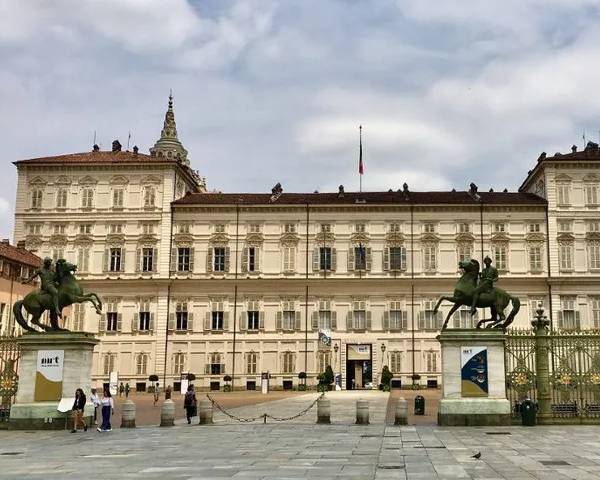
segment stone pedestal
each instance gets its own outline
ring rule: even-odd
[[[93,334],[78,332],[49,332],[45,333],[26,333],[17,340],[22,350],[18,369],[19,381],[15,404],[10,408],[9,429],[64,429],[72,425],[71,411],[63,413],[57,410],[61,398],[74,398],[76,389],[81,388],[88,399],[84,412],[84,418],[88,426],[92,425],[93,413],[93,405],[89,401],[91,386],[92,354],[95,345],[99,342]],[[62,374],[62,385],[58,385],[57,391],[47,391],[42,396],[40,391],[36,392],[36,382],[38,358],[38,351],[64,351]],[[41,391],[39,377],[37,387]]]
[[[437,337],[441,344],[442,362],[442,398],[439,404],[438,415],[438,424],[444,426],[479,426],[510,425],[511,421],[510,403],[506,397],[505,376],[505,335],[501,330],[491,329],[446,329]],[[475,352],[480,347],[486,347],[487,365],[487,392],[471,387],[468,381],[464,383],[461,373],[462,364],[461,357],[461,352],[471,346]],[[477,376],[477,371],[472,374]]]

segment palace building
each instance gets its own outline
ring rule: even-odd
[[[193,372],[196,386],[207,389],[223,387],[225,374],[233,377],[235,389],[258,388],[262,373],[269,373],[272,388],[293,388],[299,384],[298,373],[307,372],[309,386],[329,364],[340,377],[342,389],[377,384],[384,364],[394,373],[394,385],[438,386],[441,369],[437,333],[452,304],[445,302],[436,315],[432,309],[440,296],[450,294],[459,275],[457,264],[460,259],[490,256],[500,272],[499,286],[520,299],[522,305],[513,326],[527,327],[538,304],[542,301],[555,329],[600,328],[600,151],[591,141],[584,151],[541,156],[517,192],[479,192],[475,185],[447,192],[414,192],[407,186],[385,192],[301,193],[284,193],[278,187],[267,193],[208,193],[204,179],[191,169],[186,150],[178,139],[171,97],[160,138],[148,154],[123,150],[116,140],[111,151],[93,151],[16,161],[18,176],[14,238],[40,257],[65,258],[77,264],[85,290],[97,292],[105,303],[100,317],[90,305],[75,305],[65,320],[67,328],[97,333],[101,341],[95,352],[93,374],[96,383],[107,382],[110,372],[118,372],[119,379],[143,391],[152,373],[174,387],[184,375]],[[471,327],[481,317],[472,317],[466,307],[452,315],[450,327]],[[330,345],[318,340],[320,330],[330,331]]]

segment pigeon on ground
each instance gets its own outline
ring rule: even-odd
[[[481,452],[477,452],[476,454],[471,457],[472,458],[476,459],[480,459],[481,457]]]

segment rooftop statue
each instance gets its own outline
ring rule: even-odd
[[[40,289],[31,292],[13,305],[13,312],[16,320],[22,328],[28,331],[39,331],[29,325],[27,320],[22,313],[22,307],[31,316],[30,323],[46,331],[65,331],[58,325],[58,318],[62,316],[62,309],[75,303],[89,302],[93,304],[97,314],[101,314],[102,302],[96,293],[85,294],[73,274],[77,267],[63,259],[56,260],[55,268],[52,267],[52,259],[45,258],[42,267],[34,272],[27,282],[31,281],[36,277],[40,276],[41,284]],[[40,319],[46,310],[49,310],[50,325],[41,324]]]
[[[472,258],[459,262],[459,267],[464,272],[456,284],[453,296],[444,296],[440,298],[434,309],[434,314],[438,311],[440,304],[445,300],[454,304],[450,310],[442,327],[442,331],[446,328],[451,315],[462,306],[470,306],[471,316],[475,313],[477,308],[490,308],[492,318],[479,320],[475,328],[481,328],[486,323],[491,323],[486,328],[507,328],[513,321],[520,308],[520,302],[518,298],[499,288],[495,287],[494,283],[498,280],[498,270],[491,266],[492,260],[486,256],[484,262],[486,266],[480,274],[480,263]],[[512,309],[506,318],[504,312],[510,301]]]

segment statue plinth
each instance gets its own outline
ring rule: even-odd
[[[438,424],[442,426],[477,426],[510,425],[511,421],[510,403],[506,397],[505,376],[505,335],[501,329],[446,329],[437,338],[441,344],[442,364],[442,398],[439,403],[438,416]]]
[[[92,357],[94,346],[100,342],[90,333],[60,331],[62,332],[30,333],[24,334],[17,340],[21,349],[18,372],[19,381],[15,404],[10,408],[9,429],[63,429],[70,425],[71,411],[62,412],[57,409],[62,398],[66,404],[70,398],[71,408],[76,388],[81,388],[89,400],[83,413],[89,427],[93,413],[93,407],[89,401],[91,386]]]

